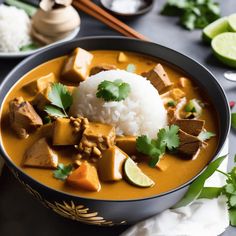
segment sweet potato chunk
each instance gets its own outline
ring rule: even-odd
[[[128,58],[124,52],[121,52],[118,54],[117,61],[121,63],[128,62]]]
[[[185,132],[181,130],[179,130],[179,134],[180,144],[178,150],[180,153],[189,158],[190,158],[194,159],[198,154],[202,146],[202,142],[195,136],[188,134]]]
[[[55,121],[54,125],[53,138],[53,145],[74,145],[78,144],[80,140],[82,135],[82,131],[84,130],[86,122],[87,123],[89,122],[84,120],[86,119],[84,118],[69,118],[71,119],[65,118],[59,118]]]
[[[78,83],[82,81],[86,80],[87,77],[89,72],[89,67],[93,58],[93,55],[87,51],[81,48],[76,48],[71,55],[67,59],[63,69],[62,74],[63,79],[71,82]]]
[[[116,66],[115,65],[105,64],[100,64],[102,65],[94,66],[90,71],[90,75],[94,75],[100,72],[105,71],[112,70],[116,69]]]
[[[33,167],[46,168],[56,168],[58,164],[58,158],[57,154],[54,153],[48,144],[46,139],[45,138],[41,138],[32,145],[26,152],[24,157],[23,164],[25,166]]]
[[[48,73],[50,74],[41,77],[34,81],[30,82],[24,86],[24,89],[30,93],[31,95],[35,95],[40,92],[49,87],[50,87],[50,85],[56,81],[56,79],[54,73]]]
[[[116,146],[117,146],[123,151],[129,155],[133,155],[136,154],[137,150],[136,149],[136,137],[134,136],[117,136],[115,142],[116,140]]]
[[[11,101],[10,100],[9,106],[10,114],[9,112],[11,126],[19,137],[22,138],[27,138],[30,132],[34,131],[34,130],[43,125],[42,119],[40,117],[36,112],[31,104],[23,99],[22,97],[18,97]]]
[[[81,188],[90,191],[99,191],[101,187],[98,176],[96,168],[92,165],[85,161],[86,162],[82,162],[82,164],[68,176],[67,181],[67,183],[71,186],[75,188]]]
[[[142,73],[142,76],[146,77],[153,85],[158,91],[160,93],[161,93],[166,89],[172,85],[172,82],[170,80],[168,75],[161,64],[157,64],[154,69],[153,69],[148,72],[146,72]]]
[[[122,150],[115,146],[113,146],[108,149],[102,154],[102,158],[98,161],[98,167],[99,177],[104,181],[117,181],[122,179],[122,167],[125,159],[128,158],[128,155],[122,151]]]
[[[115,141],[115,128],[112,126],[106,124],[90,122],[89,123],[83,133],[81,141],[79,145],[78,144],[78,149],[80,153],[89,157],[96,158],[101,158],[102,154],[102,150],[103,151],[114,145]]]
[[[178,119],[173,123],[179,126],[181,130],[185,132],[194,136],[198,136],[203,129],[205,122],[204,120],[200,120],[186,119]]]
[[[158,162],[156,166],[159,170],[164,171],[166,171],[168,168],[170,164],[167,159],[168,158],[161,158],[159,162]]]

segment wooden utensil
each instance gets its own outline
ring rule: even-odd
[[[123,35],[129,37],[135,38],[147,41],[150,41],[146,37],[133,29],[107,12],[100,7],[95,4],[91,1],[87,0],[74,0],[73,2],[73,6],[77,9],[78,9],[92,16],[98,20],[109,26],[111,28],[119,32]]]

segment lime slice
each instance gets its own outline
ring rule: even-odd
[[[233,14],[228,17],[229,29],[231,31],[236,32],[236,14]]]
[[[127,178],[130,182],[132,184],[139,187],[150,187],[154,185],[154,183],[149,177],[144,174],[141,170],[131,158],[127,158],[124,164],[124,171]]]
[[[236,33],[226,32],[228,33],[224,33],[220,34],[213,39],[211,44],[213,49],[214,53],[219,60],[223,63],[229,66],[234,67],[236,68]]]
[[[222,32],[227,32],[229,27],[228,24],[228,19],[227,17],[223,17],[213,22],[207,26],[203,29],[202,37],[204,41],[209,42],[211,42],[212,39],[219,34],[224,33]]]

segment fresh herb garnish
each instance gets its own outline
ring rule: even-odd
[[[61,164],[58,164],[57,170],[53,171],[53,174],[54,178],[58,179],[63,181],[66,180],[66,179],[73,169],[73,167],[70,163],[69,165],[64,165],[63,163],[59,163]]]
[[[175,107],[177,103],[176,101],[172,100],[167,102],[167,106],[171,107]]]
[[[180,18],[180,24],[186,28],[190,30],[192,30],[196,28],[200,28],[201,30],[203,28],[220,17],[220,11],[219,4],[215,2],[212,0],[168,0],[161,12],[161,14],[171,16],[179,16]]]
[[[185,109],[186,112],[192,112],[192,113],[196,112],[196,110],[193,100],[190,100],[186,106]]]
[[[234,129],[236,129],[236,113],[231,113],[231,124]]]
[[[133,73],[136,71],[136,66],[133,64],[128,64],[127,69],[126,67],[126,71]]]
[[[43,117],[43,122],[44,124],[48,124],[52,122],[51,117],[50,116],[47,116]]]
[[[201,131],[201,132],[198,136],[198,137],[201,141],[205,141],[211,138],[212,137],[216,136],[215,135],[214,133],[207,131]]]
[[[51,105],[47,105],[45,106],[45,110],[49,115],[57,117],[67,117],[68,115],[66,111],[72,104],[72,96],[67,89],[66,86],[63,85],[59,83],[54,83],[51,88],[51,90],[48,95],[48,97],[51,103]]]
[[[129,84],[124,82],[120,79],[118,79],[114,81],[109,81],[105,80],[98,85],[98,87],[96,95],[98,98],[102,98],[103,100],[107,102],[112,101],[116,101],[118,102],[127,98],[131,90],[131,88]]]
[[[25,52],[26,51],[30,51],[38,49],[40,47],[38,45],[34,43],[29,43],[31,44],[28,44],[24,46],[23,45],[20,49],[20,51]]]
[[[157,139],[151,139],[146,136],[147,135],[140,136],[137,138],[136,143],[136,147],[138,151],[150,157],[149,166],[153,167],[157,166],[156,165],[159,161],[162,155],[164,155],[167,149],[171,151],[179,146],[179,137],[178,135],[179,127],[175,125],[171,125],[170,127],[168,126],[162,129],[160,129],[157,135]]]

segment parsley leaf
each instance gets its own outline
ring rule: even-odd
[[[175,125],[173,125],[169,127],[168,126],[162,129],[160,129],[157,135],[157,139],[151,139],[149,138],[145,135],[139,136],[136,141],[136,147],[138,151],[139,152],[144,154],[150,157],[149,166],[154,168],[159,161],[161,157],[165,154],[166,150],[166,149],[171,150],[176,149],[179,145],[179,137],[178,135],[179,127]]]
[[[215,134],[211,132],[205,131],[201,131],[201,132],[198,136],[198,138],[202,141],[204,141],[210,139],[210,138],[215,136]]]
[[[98,98],[102,98],[103,100],[107,102],[112,101],[116,101],[118,102],[127,98],[131,90],[130,86],[129,84],[124,82],[120,79],[113,81],[109,81],[105,80],[98,85],[98,87],[96,95]]]
[[[58,164],[57,170],[53,171],[53,174],[54,178],[58,179],[63,181],[66,180],[66,179],[73,169],[73,167],[70,163],[69,165],[64,165],[63,163],[59,163],[61,164]]]
[[[51,90],[48,95],[48,97],[51,103],[51,105],[46,105],[45,107],[45,111],[50,115],[58,117],[66,117],[68,116],[66,112],[66,111],[72,104],[72,96],[64,85],[59,83],[54,83],[51,88]]]

